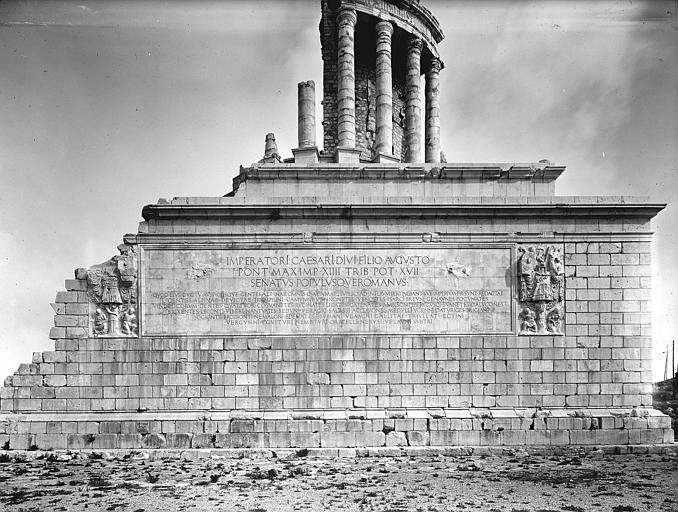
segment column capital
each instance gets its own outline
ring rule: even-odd
[[[440,73],[440,72],[442,68],[442,60],[436,57],[432,57],[428,65],[427,73]]]
[[[349,24],[353,26],[357,23],[357,12],[354,6],[348,5],[341,5],[338,10],[337,15],[337,22],[340,24]]]
[[[411,34],[408,38],[408,51],[417,51],[421,52],[423,49],[423,40],[419,37],[412,35]]]
[[[384,20],[380,20],[376,25],[376,30],[377,34],[387,33],[390,37],[392,35],[394,31],[394,27],[392,23],[389,21]]]

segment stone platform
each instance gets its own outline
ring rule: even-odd
[[[126,235],[120,256],[90,269],[79,269],[55,300],[54,351],[34,354],[32,363],[22,365],[0,391],[0,433],[11,448],[106,448],[288,447],[431,446],[610,445],[672,442],[669,419],[651,408],[651,338],[649,334],[650,262],[649,220],[660,207],[638,199],[568,198],[556,197],[508,198],[421,198],[415,203],[392,199],[386,204],[355,198],[343,205],[334,201],[298,197],[281,205],[276,199],[254,202],[241,198],[181,198],[148,206],[138,235]],[[387,304],[371,291],[368,304],[347,309],[325,290],[310,288],[329,305],[320,307],[297,293],[285,306],[288,315],[298,315],[302,307],[314,313],[292,323],[277,315],[279,291],[257,292],[258,281],[237,275],[251,256],[352,257],[359,253],[366,258],[359,269],[380,270],[368,257],[429,258],[430,263],[415,265],[404,292],[392,284]],[[563,245],[563,333],[521,332],[516,246]],[[99,275],[114,277],[135,316],[128,335],[98,334],[96,282]],[[333,308],[368,324],[348,327],[327,317],[334,334],[315,334],[314,318]],[[489,289],[501,300],[475,299],[467,305],[454,298],[432,303],[423,297],[451,297]],[[476,315],[440,313],[449,307],[477,309]],[[405,295],[418,298],[409,309],[396,305]],[[229,326],[228,318],[242,318],[245,326]],[[237,301],[246,293],[254,307]],[[385,228],[397,210],[398,224]],[[442,325],[429,311],[447,318]],[[397,310],[398,322],[387,319]],[[236,267],[223,266],[232,257]],[[163,309],[173,313],[164,321]],[[260,182],[248,183],[251,192]]]
[[[9,450],[24,450],[39,448],[43,450],[188,449],[218,449],[343,448],[489,446],[493,447],[641,445],[674,443],[669,418],[652,409],[551,409],[547,411],[532,409],[471,409],[333,410],[298,410],[263,412],[126,413],[50,414],[15,415],[0,417],[6,434],[0,436]]]

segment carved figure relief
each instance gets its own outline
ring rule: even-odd
[[[521,311],[520,316],[521,323],[520,326],[520,334],[536,334],[537,330],[537,326],[534,312],[526,307]]]
[[[198,280],[209,277],[214,271],[214,269],[212,266],[205,264],[196,264],[189,269],[187,273],[189,278],[196,280]]]
[[[520,334],[527,335],[541,334],[562,335],[562,312],[564,308],[564,267],[562,259],[562,251],[557,245],[547,246],[518,246],[518,252],[517,271],[518,275],[518,295],[521,311],[519,315],[520,325]]]
[[[456,260],[455,262],[447,264],[447,272],[457,278],[467,278],[471,277],[471,268],[462,264]]]
[[[95,337],[110,336],[138,336],[138,323],[136,314],[137,296],[137,275],[136,254],[133,246],[123,244],[118,247],[121,254],[100,265],[78,270],[78,276],[86,278],[88,285],[88,294],[90,301],[90,334]]]

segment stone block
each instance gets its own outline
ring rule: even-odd
[[[98,449],[107,450],[119,448],[118,441],[118,436],[122,436],[124,434],[84,434],[85,438],[85,441],[90,441],[88,447],[94,449]],[[69,444],[70,442],[70,435],[69,437]],[[140,446],[140,440],[139,442],[139,448]],[[130,447],[133,448],[134,446]]]
[[[193,435],[191,443],[191,448],[196,449],[209,449],[216,448],[218,438],[216,434],[210,434],[202,433]]]
[[[570,444],[570,431],[566,430],[551,430],[551,446],[564,446]]]
[[[320,439],[321,447],[328,448],[351,447],[356,447],[356,432],[322,432],[320,435]]]
[[[261,433],[232,433],[230,434],[217,434],[217,440],[219,443],[223,443],[223,447],[234,448],[265,448],[267,445],[267,434]]]
[[[35,437],[35,445],[41,450],[64,450],[68,448],[67,443],[67,436],[62,434],[36,434]]]
[[[187,449],[191,448],[192,444],[192,440],[193,434],[189,433],[168,433],[164,435],[166,442],[166,447],[173,449]],[[224,434],[216,434],[219,436]],[[221,444],[225,446],[222,442]]]
[[[670,444],[674,443],[674,433],[673,429],[663,429],[663,443],[666,444]]]
[[[392,431],[387,434],[385,440],[386,446],[407,446],[408,443],[405,432]]]
[[[309,432],[292,432],[290,435],[290,439],[289,446],[293,448],[301,448],[320,447],[320,433],[316,432],[313,433]]]
[[[662,444],[664,439],[664,434],[663,429],[645,429],[640,431],[641,444]]]
[[[570,440],[572,445],[591,445],[596,444],[596,430],[570,430]]]
[[[66,338],[66,329],[63,327],[52,327],[50,330],[49,334],[49,338],[54,340]]]
[[[526,432],[519,430],[503,430],[500,435],[501,440],[501,444],[507,446],[518,446],[526,444]]]
[[[629,430],[596,430],[596,444],[605,445],[625,445],[629,444]]]
[[[407,442],[409,446],[426,446],[430,444],[430,436],[429,432],[425,431],[417,430],[416,430],[406,432]]]
[[[376,431],[372,432],[364,431],[356,433],[356,446],[361,447],[373,447],[384,446],[386,442],[386,435],[382,432],[378,432]]]
[[[167,440],[165,436],[161,434],[151,433],[142,436],[141,444],[143,449],[162,449],[167,447]]]
[[[31,449],[35,446],[34,435],[30,434],[18,434],[11,433],[9,436],[9,450],[27,450]]]
[[[79,302],[79,295],[77,291],[61,291],[56,293],[55,303],[66,303]]]
[[[551,430],[544,429],[542,430],[535,430],[531,431],[529,430],[525,432],[526,436],[526,445],[540,445],[547,446],[551,444]]]
[[[67,449],[72,450],[86,449],[90,449],[94,447],[93,445],[96,435],[92,434],[76,434],[71,433],[65,434],[67,445]],[[115,448],[115,442],[112,447],[110,448]]]

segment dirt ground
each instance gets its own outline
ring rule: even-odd
[[[68,461],[57,461],[55,456],[32,461],[0,460],[0,510],[7,511],[220,511],[268,512],[289,511],[335,511],[432,512],[436,511],[541,512],[627,512],[678,511],[678,456],[672,455],[606,455],[558,456],[452,457],[448,456],[420,457],[336,459],[313,459],[298,457],[287,460],[207,459],[193,461],[177,460],[148,460],[142,454],[111,460],[78,458]]]

